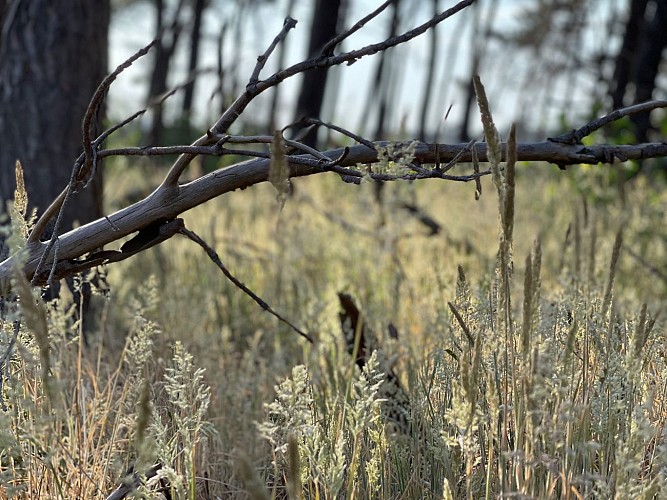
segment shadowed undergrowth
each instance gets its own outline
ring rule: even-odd
[[[349,187],[331,178],[303,180],[280,214],[269,186],[233,194],[186,215],[186,223],[217,249],[228,268],[276,309],[317,339],[312,346],[274,319],[222,277],[198,247],[178,238],[109,269],[109,290],[98,290],[94,302],[98,327],[83,341],[70,296],[46,304],[22,294],[22,314],[46,321],[24,321],[6,371],[3,394],[6,410],[0,413],[0,496],[31,498],[99,498],[110,494],[130,472],[146,473],[157,462],[163,467],[135,493],[149,499],[167,490],[174,498],[549,498],[658,498],[664,491],[667,457],[665,446],[667,375],[664,322],[658,316],[666,298],[664,194],[639,182],[626,191],[625,201],[606,201],[595,193],[609,192],[594,169],[553,177],[522,165],[514,198],[501,174],[499,190],[485,180],[481,201],[473,201],[473,186],[436,183],[387,185],[381,206],[373,200],[373,186]],[[338,318],[337,291],[350,292],[361,306],[368,329],[378,340],[362,371],[346,350]],[[390,395],[383,386],[388,366],[398,375],[407,398],[400,402],[399,418],[387,411]],[[434,237],[408,212],[397,207],[419,203],[444,229]],[[3,325],[2,354],[11,338],[13,315]],[[386,333],[389,321],[397,326],[398,339]]]

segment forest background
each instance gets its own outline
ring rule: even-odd
[[[477,498],[519,494],[529,497],[658,498],[665,483],[667,399],[664,314],[667,286],[664,157],[559,167],[545,162],[522,162],[501,168],[478,184],[443,181],[348,184],[332,173],[296,180],[288,197],[276,182],[226,194],[183,214],[184,222],[221,255],[226,267],[290,323],[315,341],[311,344],[263,310],[185,238],[175,238],[59,287],[61,293],[7,307],[0,346],[3,402],[0,495],[25,497],[168,496],[175,498]],[[480,119],[472,75],[480,75],[501,139],[515,122],[519,142],[552,138],[617,109],[666,96],[664,52],[667,35],[667,7],[661,1],[478,1],[411,42],[344,66],[303,73],[255,99],[230,130],[234,135],[267,136],[306,115],[339,125],[367,139],[466,143],[489,138],[488,123]],[[11,50],[32,39],[18,1],[1,7],[0,81],[4,86],[0,123],[3,199],[13,199],[17,185],[15,159],[22,160],[28,203],[24,211],[26,234],[31,227],[29,207],[42,212],[70,180],[72,165],[81,152],[81,123],[94,90],[107,73],[157,36],[159,41],[111,86],[100,131],[147,105],[146,114],[113,134],[107,147],[189,144],[243,92],[259,56],[280,31],[288,14],[299,21],[268,62],[270,73],[321,51],[322,44],[381,4],[367,1],[178,1],[46,3],[34,1],[44,33],[81,33],[97,42],[63,37],[32,52]],[[168,165],[161,156],[106,157],[92,185],[64,218],[64,226],[89,222],[144,198],[162,181]],[[343,51],[402,34],[455,2],[394,0],[374,21],[344,41]],[[664,144],[667,115],[658,107],[626,117],[585,137],[584,144]],[[349,144],[349,138],[322,126],[299,135],[303,144],[323,150]],[[185,174],[189,179],[232,163],[240,157],[198,158]],[[34,75],[17,87],[14,78],[23,56],[37,72],[62,77],[57,85]],[[92,50],[97,55],[58,59],[59,51]],[[378,167],[391,174],[401,161],[391,155]],[[12,97],[9,81],[25,95]]]

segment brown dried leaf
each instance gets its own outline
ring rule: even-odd
[[[277,198],[280,204],[280,208],[282,209],[289,194],[290,190],[290,182],[289,178],[290,170],[286,155],[286,148],[284,139],[280,130],[275,130],[273,136],[271,148],[271,159],[269,173],[269,180],[278,192]]]

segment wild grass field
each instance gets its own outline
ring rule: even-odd
[[[312,345],[264,311],[225,278],[197,245],[180,237],[108,269],[92,300],[97,325],[83,339],[69,294],[52,303],[23,303],[24,321],[6,368],[0,416],[0,498],[105,498],[135,471],[141,476],[160,463],[160,471],[131,494],[138,498],[444,499],[453,498],[667,498],[667,376],[665,310],[667,295],[667,193],[663,182],[640,177],[626,184],[621,194],[607,167],[570,167],[565,173],[545,164],[519,164],[512,220],[499,217],[498,194],[490,178],[484,178],[481,199],[474,200],[475,185],[429,181],[385,185],[382,204],[375,201],[375,185],[350,186],[332,175],[297,180],[295,193],[280,211],[273,188],[266,184],[230,194],[185,214],[186,225],[215,248],[230,271],[287,318],[316,339]],[[350,293],[361,310],[374,348],[361,371],[346,349],[339,319],[338,292]],[[119,167],[107,177],[107,204],[120,205],[126,192],[141,181],[140,173]],[[442,226],[435,236],[403,207],[415,203]],[[395,373],[404,392],[400,400],[386,387],[387,370]],[[0,354],[5,352],[13,329],[11,314],[4,324]],[[391,322],[399,336],[388,334]]]

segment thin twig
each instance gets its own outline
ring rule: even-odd
[[[192,231],[182,226],[179,232],[202,247],[210,258],[230,281],[250,297],[263,309],[288,326],[311,343],[313,343],[312,337],[301,330],[288,320],[274,310],[262,299],[258,296],[243,283],[230,273],[230,272],[224,265],[218,255],[205,241]]]
[[[46,266],[51,250],[56,246],[58,239],[58,233],[57,231],[61,224],[65,208],[72,192],[72,186],[71,184],[65,189],[62,204],[58,212],[52,235],[41,256],[39,263],[31,280],[31,284],[35,286],[39,275]],[[54,257],[52,261],[52,267],[49,275],[51,280],[57,261],[56,256],[54,251]]]
[[[350,152],[350,148],[349,147],[345,147],[341,155],[338,157],[328,162],[323,164],[323,168],[329,168],[340,164],[346,159]]]
[[[471,150],[472,156],[473,171],[476,175],[480,172],[479,165],[479,161],[477,153],[477,149],[473,147]],[[475,195],[475,200],[478,201],[482,194],[482,186],[480,176],[475,181],[476,188]]]
[[[346,31],[336,36],[324,45],[321,51],[321,56],[327,57],[332,55],[337,45],[360,29],[371,20],[378,16],[382,12],[395,0],[387,0],[375,10],[366,16]]]
[[[461,149],[458,154],[457,154],[449,161],[445,167],[440,169],[435,169],[443,172],[443,173],[448,171],[452,169],[459,161],[462,156],[466,153],[472,150],[477,141],[473,138],[466,147]],[[439,156],[439,150],[438,153]]]
[[[94,170],[93,161],[93,139],[91,130],[94,119],[97,115],[111,85],[122,72],[133,64],[137,60],[148,53],[149,50],[156,44],[158,40],[154,39],[146,46],[141,49],[121,64],[110,74],[103,80],[96,90],[85,113],[82,125],[83,138],[82,143],[85,156],[85,161],[78,173],[76,171],[76,182],[82,181],[89,171]]]
[[[250,86],[256,84],[259,80],[259,76],[261,71],[264,67],[270,56],[278,44],[285,39],[291,29],[292,29],[297,25],[297,21],[289,16],[285,18],[282,30],[280,32],[274,39],[265,52],[265,53],[257,57],[257,63],[249,80],[248,85]]]
[[[414,29],[397,36],[391,37],[381,42],[335,56],[314,58],[300,62],[277,72],[265,80],[259,81],[247,86],[244,92],[235,100],[206,134],[192,144],[197,146],[210,144],[213,140],[210,136],[226,132],[255,97],[266,90],[277,85],[286,79],[309,70],[320,68],[326,68],[343,64],[343,63],[352,64],[363,57],[375,54],[411,40],[472,4],[476,0],[463,0],[453,7],[430,19]],[[162,185],[170,190],[178,189],[178,180],[185,169],[196,156],[189,154],[184,154],[179,157],[168,172]]]
[[[350,65],[362,58],[368,56],[384,51],[388,49],[407,42],[417,37],[433,27],[471,5],[476,0],[462,0],[451,8],[431,18],[427,21],[413,29],[392,37],[380,42],[366,46],[365,47],[325,58],[319,58],[307,60],[293,65],[283,70],[278,72],[262,83],[268,87],[272,86],[289,77],[310,69],[329,67],[346,63]]]
[[[213,135],[210,137],[219,139],[216,145],[221,145],[227,143],[243,144],[248,143],[254,143],[271,144],[274,139],[273,136],[266,135],[244,136],[218,135]],[[330,159],[316,149],[295,140],[284,139],[286,145],[294,149],[299,150],[323,160],[329,161]]]
[[[229,149],[223,148],[219,151],[221,155],[230,155],[245,156],[255,158],[262,158],[267,159],[271,157],[271,153],[264,151],[253,150],[237,149]]]
[[[211,72],[213,68],[203,68],[192,73],[188,79],[159,96],[151,100],[147,106],[131,115],[122,121],[106,130],[93,141],[93,146],[97,147],[112,134],[130,123],[144,114],[150,109],[163,104],[168,98],[172,96],[178,91],[184,88],[195,80],[196,76]]]
[[[577,129],[550,139],[552,141],[567,144],[581,144],[581,140],[595,131],[610,123],[611,123],[623,117],[642,112],[650,111],[654,109],[667,107],[667,100],[655,100],[642,103],[616,110],[600,118],[596,119]]]
[[[366,146],[372,149],[376,149],[373,143],[359,135],[352,132],[339,126],[327,123],[315,118],[303,118],[299,123],[315,125],[319,126],[323,126],[330,129],[340,133],[346,136],[351,138],[357,142]]]
[[[56,267],[56,263],[58,262],[58,252],[59,248],[58,239],[55,238],[53,248],[53,264],[49,276],[47,280],[47,286],[53,287],[53,284]]]
[[[217,145],[211,146],[160,146],[154,147],[150,146],[142,147],[133,147],[117,148],[99,151],[98,156],[102,158],[112,156],[164,156],[182,154],[204,155],[211,156],[222,156],[228,154],[237,154],[235,151],[223,148]]]

